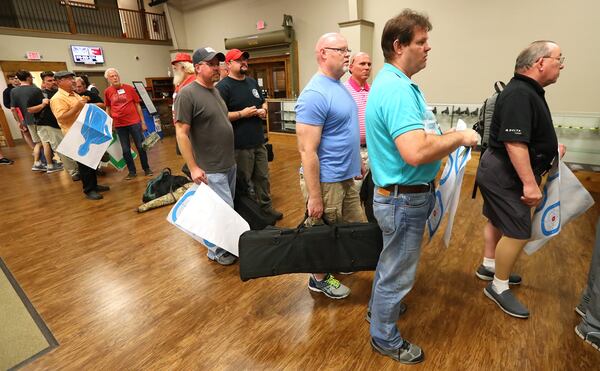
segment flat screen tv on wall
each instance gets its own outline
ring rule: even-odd
[[[93,46],[83,46],[71,45],[71,51],[73,58],[73,62],[79,64],[104,64],[104,56],[103,51],[101,47]]]

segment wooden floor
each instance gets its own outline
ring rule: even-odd
[[[472,170],[466,175],[450,248],[444,248],[439,236],[424,246],[415,287],[406,299],[409,311],[398,321],[403,335],[425,349],[426,362],[409,368],[376,354],[370,349],[368,323],[364,320],[373,272],[362,272],[340,278],[353,292],[346,300],[334,301],[307,290],[307,275],[293,275],[240,282],[237,265],[225,268],[207,260],[206,249],[165,221],[169,207],[139,214],[134,211],[140,202],[147,178],[123,181],[124,173],[111,172],[99,181],[112,187],[101,202],[84,200],[80,183],[73,183],[65,172],[47,175],[30,172],[31,152],[23,145],[2,150],[6,156],[17,160],[13,166],[0,166],[0,203],[1,207],[0,254],[60,343],[58,348],[32,363],[26,369],[180,370],[245,369],[349,370],[410,368],[416,370],[597,370],[600,364],[600,353],[579,339],[572,330],[580,318],[573,312],[587,275],[599,210],[598,205],[563,229],[560,235],[535,255],[521,257],[515,270],[524,276],[524,284],[514,291],[530,309],[532,318],[523,321],[503,314],[482,292],[485,284],[473,275],[481,260],[482,230],[481,199],[471,200]],[[275,161],[271,164],[272,192],[275,206],[286,214],[280,226],[296,226],[304,211],[297,178],[299,159],[295,146],[286,141],[274,141]],[[150,163],[155,172],[163,167],[179,169],[183,161],[175,156],[174,138],[167,138],[150,152]],[[598,184],[599,175],[586,177],[589,184]]]

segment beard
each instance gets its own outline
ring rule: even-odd
[[[179,70],[174,70],[174,75],[173,82],[175,86],[177,86],[181,84],[185,78],[185,74],[183,71]]]
[[[241,67],[239,73],[242,75],[247,75],[248,71],[247,67]]]

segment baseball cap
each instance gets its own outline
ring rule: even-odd
[[[70,76],[75,76],[75,74],[74,73],[70,71],[62,70],[63,71],[59,71],[54,74],[55,79],[58,79]]]
[[[206,47],[202,48],[196,50],[193,55],[192,59],[194,65],[200,62],[205,61],[209,61],[216,57],[220,61],[224,61],[225,57],[223,53],[215,51],[212,47]]]
[[[249,57],[249,53],[245,51],[243,53],[241,50],[237,49],[232,49],[226,53],[225,60],[226,62],[230,62],[232,60],[236,60],[243,56],[246,59],[250,58]]]
[[[177,53],[174,60],[170,62],[172,63],[170,64],[175,64],[179,62],[188,62],[192,63],[192,59],[188,53],[183,53],[183,52],[181,53]]]

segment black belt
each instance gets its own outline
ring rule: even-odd
[[[405,193],[424,193],[432,191],[434,187],[433,181],[427,184],[415,185],[398,185],[400,184],[386,186],[386,187],[378,187],[378,193],[385,196],[389,196],[391,194],[395,195]]]
[[[366,148],[367,146],[367,144],[360,144],[361,149],[362,148]]]

